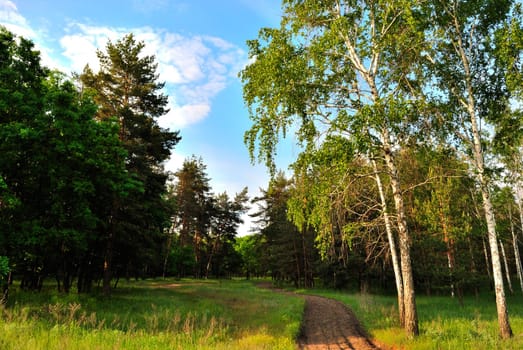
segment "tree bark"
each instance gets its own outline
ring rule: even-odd
[[[484,162],[482,150],[480,133],[475,112],[474,104],[472,98],[472,91],[469,91],[469,112],[472,130],[473,140],[473,152],[476,169],[476,176],[479,184],[483,202],[483,206],[485,218],[487,225],[488,238],[490,249],[492,264],[492,274],[494,282],[499,329],[500,327],[500,336],[505,339],[512,336],[512,331],[509,322],[507,309],[499,250],[496,231],[496,223],[488,186],[488,182],[484,174]]]
[[[404,297],[403,282],[398,254],[392,227],[388,211],[388,207],[384,193],[383,187],[376,163],[376,161],[372,158],[372,163],[381,203],[382,210],[391,256],[397,291],[398,305],[398,309],[400,324],[403,329],[405,326],[405,314]]]
[[[383,129],[384,152],[385,160],[389,173],[397,217],[397,223],[398,229],[401,260],[401,267],[403,282],[404,297],[405,317],[405,330],[409,336],[417,336],[419,333],[417,311],[415,299],[414,283],[413,278],[410,251],[410,242],[402,193],[400,185],[400,181],[391,147],[389,143],[389,136],[387,130]]]
[[[499,328],[501,337],[505,339],[512,336],[512,331],[509,322],[504,287],[500,257],[495,228],[496,223],[487,187],[483,185],[481,191],[482,192],[483,202],[487,224],[488,235],[492,264],[492,274],[494,281]]]
[[[509,289],[512,295],[513,293],[512,283],[511,281],[509,267],[503,243],[499,239],[499,246],[501,247],[501,251],[504,263],[506,277]]]
[[[479,127],[474,88],[469,58],[466,52],[466,48],[462,40],[460,24],[458,18],[455,14],[451,14],[454,22],[453,26],[457,33],[455,45],[456,52],[460,57],[461,62],[464,73],[464,85],[465,89],[462,96],[457,96],[463,107],[465,107],[469,117],[471,138],[470,143],[476,178],[482,196],[484,213],[486,222],[492,263],[492,268],[495,290],[498,319],[500,331],[500,336],[505,339],[512,336],[512,331],[510,326],[507,312],[505,295],[496,229],[496,223],[492,204],[489,191],[489,180],[485,175],[484,156],[482,146],[481,131]]]
[[[513,220],[512,211],[509,206],[509,216],[511,232],[514,252],[516,268],[521,290],[523,293],[523,272],[520,253],[519,254],[519,249],[517,236],[514,229],[514,225]]]

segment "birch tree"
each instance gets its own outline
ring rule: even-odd
[[[313,150],[328,135],[342,135],[353,142],[357,153],[374,157],[383,162],[392,192],[399,242],[405,311],[405,329],[409,335],[418,335],[418,325],[410,252],[410,239],[405,215],[400,176],[397,169],[396,154],[403,141],[415,130],[416,102],[410,93],[417,90],[416,61],[422,42],[422,32],[417,28],[416,1],[307,1],[285,0],[283,4],[284,15],[279,29],[263,28],[259,34],[259,38],[248,42],[253,62],[241,72],[245,101],[249,107],[253,126],[245,133],[245,141],[253,158],[257,157],[273,170],[277,142],[290,129],[296,132],[298,142],[307,150]]]
[[[512,335],[507,313],[500,255],[496,231],[496,223],[491,198],[490,189],[492,181],[486,161],[489,151],[487,144],[489,137],[487,124],[495,125],[507,107],[508,101],[504,77],[504,67],[495,63],[495,33],[502,29],[508,18],[512,4],[511,0],[501,1],[484,0],[476,1],[439,0],[427,4],[428,11],[425,17],[430,19],[431,26],[426,35],[433,40],[432,47],[433,51],[426,53],[434,84],[434,98],[444,105],[444,118],[446,126],[451,130],[454,137],[452,141],[462,147],[464,155],[468,156],[470,164],[482,197],[482,207],[486,221],[496,298],[497,311],[501,337],[507,338]]]

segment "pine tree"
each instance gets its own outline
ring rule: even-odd
[[[155,253],[164,238],[163,232],[169,221],[169,217],[163,196],[166,190],[167,175],[163,168],[163,162],[169,158],[172,149],[180,140],[179,133],[169,131],[160,127],[157,123],[157,118],[167,113],[168,97],[161,92],[165,84],[158,81],[157,66],[154,56],[143,56],[144,42],[137,42],[133,34],[129,34],[120,40],[108,43],[105,52],[97,51],[101,69],[95,73],[87,66],[79,77],[84,87],[94,92],[94,99],[99,107],[97,118],[101,120],[113,117],[117,118],[119,125],[119,137],[127,152],[125,159],[127,169],[137,182],[141,183],[141,190],[131,191],[125,202],[115,201],[107,204],[112,208],[112,222],[106,233],[106,239],[104,269],[104,290],[107,295],[110,291],[110,283],[113,272],[133,272],[151,265],[161,264]],[[141,266],[133,265],[137,260]]]

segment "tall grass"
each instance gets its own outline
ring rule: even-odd
[[[483,295],[479,297],[470,296],[463,299],[463,305],[449,296],[417,296],[417,302],[420,332],[419,337],[410,340],[399,326],[397,311],[397,300],[395,296],[384,296],[364,294],[350,294],[339,292],[317,290],[314,293],[340,300],[352,308],[371,336],[380,343],[395,349],[417,350],[434,349],[479,349],[523,349],[523,295],[507,296],[507,300],[510,322],[515,336],[508,340],[500,340],[494,295]]]
[[[304,301],[297,297],[275,294],[270,291],[257,288],[251,283],[239,281],[189,281],[156,280],[127,283],[115,291],[111,298],[105,298],[100,295],[61,295],[49,289],[38,293],[23,292],[15,289],[11,294],[8,306],[0,312],[0,349],[174,349],[294,349],[294,342],[299,330]]]

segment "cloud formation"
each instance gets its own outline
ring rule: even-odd
[[[133,29],[89,26],[81,23],[72,23],[68,29],[68,34],[61,38],[60,43],[63,50],[62,54],[69,59],[72,69],[80,72],[87,63],[95,70],[99,69],[96,54],[96,48],[104,48],[108,40],[114,41],[130,32],[134,33],[137,39],[145,43],[144,54],[156,56],[161,81],[166,81],[166,91],[170,98],[170,112],[161,118],[159,122],[164,127],[175,129],[181,128],[198,122],[206,117],[210,113],[212,100],[236,75],[246,58],[245,52],[234,45],[220,38],[208,36],[187,36],[147,27]]]
[[[9,30],[27,38],[33,38],[36,36],[34,31],[30,27],[27,21],[24,17],[19,14],[17,7],[12,1],[8,0],[0,0],[0,23],[4,26]]]
[[[129,33],[133,33],[137,39],[145,43],[144,54],[155,56],[158,63],[158,71],[161,81],[166,81],[165,92],[169,97],[170,112],[158,120],[161,126],[175,130],[197,123],[207,117],[211,110],[212,100],[236,77],[237,73],[246,62],[246,53],[235,45],[217,37],[202,35],[194,35],[190,36],[150,27],[126,28],[93,25],[80,22],[70,22],[64,30],[64,35],[58,40],[61,57],[51,57],[52,49],[45,46],[43,38],[38,38],[37,32],[19,12],[15,4],[9,0],[0,0],[0,22],[15,33],[35,41],[38,49],[42,51],[44,64],[69,72],[81,72],[87,63],[95,71],[99,69],[98,59],[96,55],[96,49],[104,50],[108,40],[115,41]],[[163,5],[162,0],[157,0],[158,6]],[[144,1],[135,0],[135,6]]]

